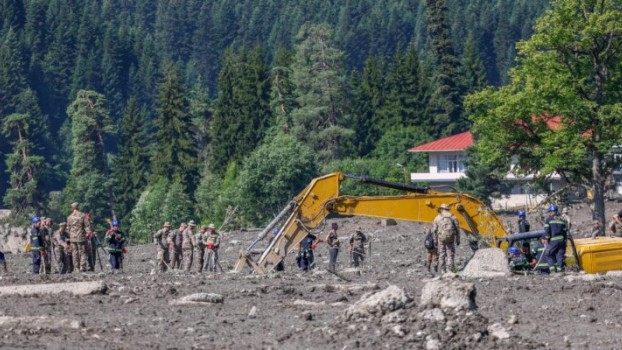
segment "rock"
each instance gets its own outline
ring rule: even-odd
[[[124,304],[128,304],[134,302],[138,300],[137,298],[129,298],[125,300],[124,303]]]
[[[583,281],[594,281],[602,279],[601,275],[595,274],[576,274],[572,275],[568,275],[563,278],[568,282],[572,282],[576,280]]]
[[[445,316],[442,310],[438,308],[434,308],[432,309],[427,309],[421,312],[420,312],[418,316],[426,320],[434,321],[437,322],[441,322],[445,321]]]
[[[293,305],[300,306],[309,306],[311,307],[327,305],[325,301],[319,302],[321,303],[309,301],[298,299],[293,302]]]
[[[60,294],[71,293],[75,295],[81,295],[102,294],[106,292],[107,288],[106,284],[102,281],[92,281],[90,282],[58,283],[22,285],[6,286],[0,287],[0,296],[5,295],[37,295]]]
[[[506,254],[499,248],[487,248],[483,249],[477,250],[465,268],[461,273],[462,276],[469,278],[484,278],[505,277],[510,276],[511,272],[508,265]]]
[[[499,323],[495,323],[487,327],[489,333],[495,338],[501,340],[510,338],[510,335],[504,327]]]
[[[303,319],[307,321],[309,321],[313,320],[313,315],[310,311],[306,311],[301,315],[303,315]]]
[[[344,315],[346,320],[370,319],[374,317],[381,317],[386,314],[405,307],[412,299],[407,295],[403,289],[396,286],[390,286],[384,290],[372,294],[368,293],[362,296],[360,300],[345,310]]]
[[[441,344],[439,340],[431,336],[427,336],[429,337],[426,337],[426,346],[425,344],[426,350],[440,350],[441,348]]]
[[[84,327],[84,322],[82,321],[76,320],[52,318],[44,316],[22,316],[18,317],[6,316],[0,316],[0,328],[5,328],[12,327],[22,329],[38,329],[49,330],[72,329],[80,329]]]
[[[518,320],[516,315],[511,315],[508,321],[508,324],[513,325],[518,323]]]
[[[397,224],[396,220],[392,219],[382,219],[381,221],[381,225],[386,227],[387,226],[396,226]]]
[[[224,303],[224,298],[222,295],[214,293],[196,293],[194,294],[188,295],[178,299],[170,302],[170,305],[207,305],[219,303]]]
[[[610,277],[618,278],[622,278],[622,271],[618,270],[614,270],[616,271],[608,271],[605,275],[605,276]]]
[[[421,301],[422,305],[426,306],[439,307],[443,309],[466,310],[473,310],[477,308],[475,301],[476,290],[473,283],[462,282],[458,280],[450,280],[437,278],[427,282],[422,290]]]
[[[407,334],[406,333],[403,326],[400,325],[396,325],[391,328],[396,335],[400,337],[403,337]]]
[[[248,315],[248,319],[249,318],[253,319],[256,318],[257,310],[256,306],[253,306],[250,311]]]

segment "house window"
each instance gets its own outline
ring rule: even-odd
[[[439,173],[463,173],[465,169],[464,165],[465,155],[439,155]]]

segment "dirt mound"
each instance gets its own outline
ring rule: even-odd
[[[505,277],[509,276],[511,273],[508,266],[507,256],[500,248],[487,248],[478,250],[461,273],[462,277],[473,278],[482,278]]]

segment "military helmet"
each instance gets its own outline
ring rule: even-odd
[[[66,222],[61,222],[59,225],[59,227],[66,227],[67,226]]]
[[[171,227],[171,226],[170,222],[166,222],[162,225],[165,227]]]
[[[196,226],[196,224],[194,220],[190,220],[188,223],[188,226]]]
[[[440,205],[438,209],[441,210],[450,210],[449,206],[446,204],[444,203]]]
[[[211,222],[208,226],[208,229],[215,229],[215,225],[212,223]]]

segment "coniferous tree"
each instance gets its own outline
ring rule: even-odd
[[[65,207],[68,208],[70,203],[75,201],[80,202],[83,210],[92,212],[95,218],[115,217],[112,193],[112,184],[107,163],[107,155],[104,143],[106,137],[115,133],[116,129],[106,107],[106,97],[94,91],[80,90],[76,98],[67,109],[67,113],[71,120],[71,147],[73,155],[72,165],[67,185],[64,191]]]
[[[6,156],[6,163],[10,177],[10,186],[4,197],[4,203],[10,207],[15,218],[23,217],[39,211],[43,206],[44,202],[44,193],[41,187],[41,171],[44,161],[43,157],[37,155],[31,152],[31,141],[32,137],[28,114],[11,114],[2,119],[2,134],[12,141],[9,142],[13,147],[12,152]]]
[[[17,97],[26,87],[26,80],[19,39],[13,28],[9,28],[2,37],[0,49],[0,116],[4,116],[15,111],[15,106],[18,101]]]
[[[118,149],[119,153],[114,162],[112,169],[115,193],[115,200],[118,216],[123,222],[129,223],[129,218],[133,208],[147,184],[147,180],[149,173],[149,160],[150,154],[148,129],[144,112],[138,106],[136,99],[130,98],[125,109],[123,117],[120,125]]]
[[[463,93],[467,94],[471,92],[480,90],[489,84],[487,84],[485,67],[478,53],[473,40],[470,36],[465,45],[462,63],[463,77]]]
[[[343,52],[333,46],[332,39],[332,30],[327,24],[317,25],[305,24],[297,35],[298,43],[295,49],[295,61],[293,68],[297,99],[299,107],[292,112],[292,116],[294,123],[294,134],[299,140],[308,145],[318,152],[319,159],[326,160],[337,159],[344,156],[354,134],[353,130],[348,127],[349,123],[348,117],[345,113],[345,77],[343,63]]]
[[[291,66],[293,61],[293,57],[291,52],[285,49],[280,49],[277,53],[272,66],[272,84],[270,104],[272,112],[275,116],[275,124],[287,131],[292,127],[291,114],[292,110],[297,107],[294,93],[295,87],[292,80],[292,71]]]
[[[213,114],[213,104],[210,98],[208,89],[202,85],[202,80],[198,80],[190,92],[189,112],[195,132],[194,133],[195,141],[198,151],[198,160],[199,164],[203,164],[208,160],[209,154],[208,146],[210,142],[209,133],[209,129]]]
[[[443,135],[450,135],[467,128],[467,120],[462,116],[461,97],[459,93],[457,68],[460,64],[455,55],[449,27],[447,20],[447,8],[444,0],[426,0],[428,19],[428,30],[431,40],[431,50],[436,64],[432,88],[432,92],[429,103],[429,111],[431,123],[430,129],[435,137]]]
[[[191,189],[195,186],[197,169],[196,158],[196,149],[190,116],[188,112],[188,102],[186,98],[183,84],[179,78],[176,66],[169,63],[165,68],[163,79],[158,85],[157,108],[157,116],[154,123],[156,129],[153,135],[154,145],[151,160],[151,175],[154,182],[162,177],[176,181],[180,181]]]

